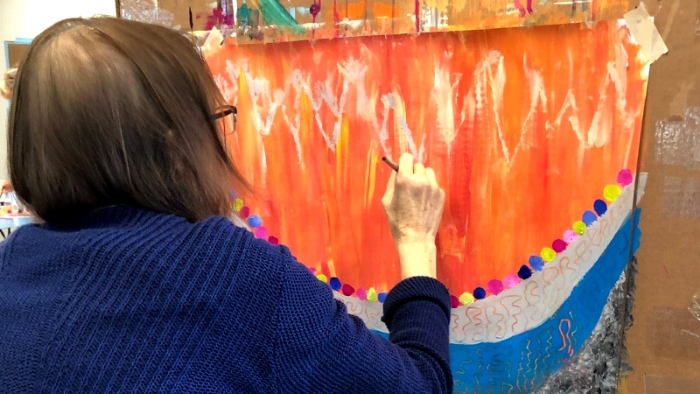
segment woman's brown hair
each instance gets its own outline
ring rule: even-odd
[[[114,205],[132,205],[181,216],[191,221],[198,221],[213,215],[230,215],[229,190],[233,187],[247,189],[247,183],[233,165],[215,114],[225,103],[203,59],[190,39],[180,33],[164,27],[115,18],[100,17],[89,19],[67,19],[53,25],[35,39],[17,72],[8,130],[10,176],[18,196],[33,212],[46,221],[64,221],[94,209]]]

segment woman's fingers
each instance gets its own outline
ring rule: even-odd
[[[414,166],[414,174],[417,175],[422,176],[426,176],[426,169],[424,165],[420,163],[415,163]]]
[[[397,175],[396,171],[391,171],[391,173],[387,186],[385,193],[382,199],[382,203],[386,206],[391,203],[391,201],[393,197],[395,184],[396,182],[396,175]]]
[[[431,187],[435,188],[439,188],[435,172],[432,168],[426,168],[425,170],[425,174]]]
[[[401,155],[398,165],[399,167],[398,173],[403,176],[408,176],[414,174],[414,160],[413,156],[409,153],[405,153]]]

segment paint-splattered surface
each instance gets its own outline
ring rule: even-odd
[[[225,0],[214,2],[207,0],[175,1],[121,0],[119,14],[124,18],[165,25],[184,30],[206,31],[216,27],[230,37],[236,37],[238,43],[284,42],[289,41],[428,32],[480,30],[509,27],[551,25],[619,19],[629,9],[629,0],[404,0],[259,0],[247,1]]]
[[[380,160],[383,155],[396,158],[401,151],[411,151],[435,169],[449,197],[439,236],[438,275],[455,295],[517,272],[521,265],[569,228],[609,182],[613,183],[621,167],[635,170],[647,80],[646,67],[637,47],[630,43],[628,31],[616,22],[603,22],[590,29],[577,25],[542,27],[528,30],[508,29],[463,33],[440,33],[411,36],[368,37],[343,40],[224,47],[206,56],[227,99],[238,108],[238,132],[228,139],[237,164],[254,185],[259,196],[244,198],[251,211],[260,214],[267,231],[289,246],[302,262],[329,277],[336,276],[356,288],[386,290],[399,280],[398,262],[380,203],[390,170]]]
[[[600,0],[568,1],[542,0],[414,0],[395,1],[391,0],[295,0],[284,2],[276,0],[260,0],[256,2],[240,2],[234,17],[239,43],[274,42],[301,40],[428,32],[477,30],[509,27],[563,24],[577,22],[606,20],[620,18],[628,9],[630,0]]]

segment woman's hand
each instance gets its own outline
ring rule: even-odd
[[[391,175],[382,203],[387,216],[391,232],[394,238],[399,255],[402,279],[414,276],[436,277],[436,251],[435,240],[443,212],[445,197],[444,191],[438,186],[436,176],[433,170],[418,163],[414,164],[413,156],[409,154],[403,154],[398,162],[399,170]]]

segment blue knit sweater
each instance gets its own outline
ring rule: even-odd
[[[334,300],[330,288],[318,280],[283,247],[268,244],[219,216],[193,225],[182,218],[129,207],[112,207],[96,211],[68,225],[41,224],[22,227],[0,246],[0,393],[118,393],[122,392],[231,393],[439,393],[452,392],[448,347],[449,295],[441,282],[427,278],[414,278],[401,282],[388,295],[384,304],[384,320],[390,329],[389,342],[370,332],[358,318],[348,315],[342,303]]]

